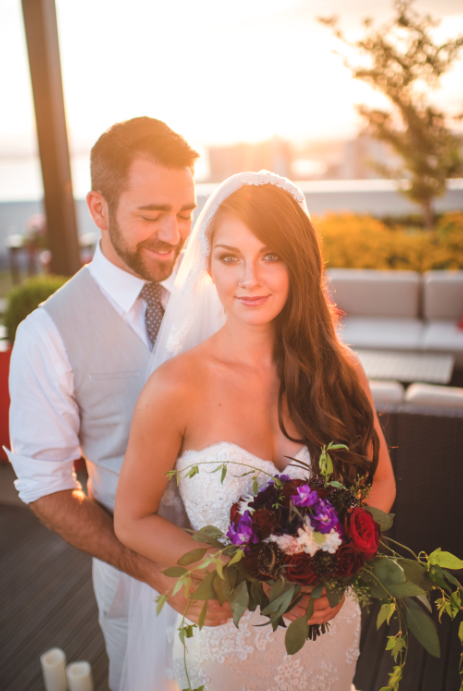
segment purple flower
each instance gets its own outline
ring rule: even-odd
[[[320,532],[324,534],[328,533],[339,525],[339,518],[333,506],[328,501],[320,500],[317,506],[314,507],[314,513],[310,515],[311,524],[315,531]]]
[[[257,544],[259,541],[258,537],[254,534],[252,528],[253,528],[252,519],[248,510],[245,512],[236,525],[231,524],[227,532],[227,536],[234,545],[246,545],[251,543]]]
[[[312,507],[321,502],[316,491],[311,489],[307,483],[297,488],[297,494],[291,496],[291,500],[295,506]]]

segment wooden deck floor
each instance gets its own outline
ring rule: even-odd
[[[43,527],[30,510],[25,507],[0,505],[0,687],[1,691],[44,691],[39,656],[53,646],[64,649],[68,661],[88,660],[92,666],[95,691],[108,691],[107,678],[108,666],[103,637],[97,621],[97,609],[91,581],[91,558],[66,544],[58,535]]]

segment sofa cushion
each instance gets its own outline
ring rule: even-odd
[[[455,364],[460,367],[463,366],[463,331],[458,328],[456,321],[446,320],[436,320],[428,322],[424,329],[423,340],[423,347],[425,351],[432,352],[440,352],[453,355],[455,358]]]
[[[411,318],[418,317],[421,280],[419,274],[409,271],[390,271],[345,269],[330,269],[327,273],[327,288],[330,299],[349,317],[388,317]]]
[[[404,388],[402,384],[396,381],[390,381],[370,380],[369,382],[370,388],[375,405],[379,407],[384,407],[385,404],[392,403],[396,404],[402,402],[404,398]]]
[[[415,405],[425,405],[437,408],[439,407],[463,409],[463,388],[440,386],[418,383],[414,383],[406,390],[405,397],[406,401]]]
[[[351,317],[347,316],[338,326],[338,335],[342,341],[354,347],[361,348],[408,350],[420,350],[422,346],[424,327],[423,323],[420,319],[394,318]]]
[[[423,299],[423,310],[424,318],[428,320],[449,320],[458,321],[462,318],[463,312],[463,271],[431,271],[424,274]]]

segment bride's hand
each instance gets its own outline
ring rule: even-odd
[[[225,624],[232,618],[232,613],[228,601],[221,607],[217,600],[209,600],[204,625],[213,627]],[[168,601],[171,607],[179,613],[183,615],[188,602],[182,590],[173,597],[169,597]],[[188,607],[187,618],[197,625],[205,601],[192,601]],[[199,585],[199,581],[192,586],[193,591]]]
[[[232,618],[232,614],[230,605],[227,601],[221,607],[218,600],[208,600],[207,612],[204,624],[206,626],[217,626],[225,624]],[[188,601],[182,590],[176,596],[167,598],[169,603],[177,612],[184,614]],[[190,604],[186,615],[188,619],[197,624],[204,604],[204,600],[198,601],[193,600]],[[191,586],[189,591],[191,596],[201,583],[206,571],[215,571],[215,565],[211,564],[208,568],[197,572],[193,576]],[[216,548],[209,549],[205,557],[210,556],[218,551]],[[221,560],[224,566],[230,559],[222,554]]]
[[[336,607],[332,608],[329,603],[324,590],[322,596],[314,600],[314,613],[308,621],[308,625],[320,625],[328,622],[336,616],[344,604],[345,598],[344,596]],[[292,621],[304,615],[308,606],[311,588],[306,590],[306,593],[296,607],[289,613],[284,616],[285,620]]]

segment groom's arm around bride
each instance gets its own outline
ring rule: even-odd
[[[126,604],[128,575],[163,593],[172,583],[161,572],[164,567],[128,549],[115,537],[112,514],[119,473],[125,452],[134,408],[144,383],[150,354],[169,295],[169,281],[179,254],[190,232],[192,212],[196,205],[192,169],[197,155],[184,140],[162,122],[148,118],[138,118],[114,126],[100,137],[91,156],[92,190],[87,199],[90,212],[101,233],[101,241],[93,260],[19,326],[12,356],[10,380],[11,400],[10,422],[12,451],[8,455],[18,478],[16,485],[20,495],[46,526],[60,534],[68,543],[94,557],[94,584],[110,662],[110,688],[118,691],[127,634]],[[73,472],[73,461],[84,455],[89,473],[89,496],[84,494]],[[209,608],[205,624],[211,626],[224,623],[230,615],[229,607],[220,608],[217,603]],[[170,601],[175,610],[183,611],[187,602],[181,592]],[[196,621],[200,612],[200,607],[189,609],[189,617]]]

